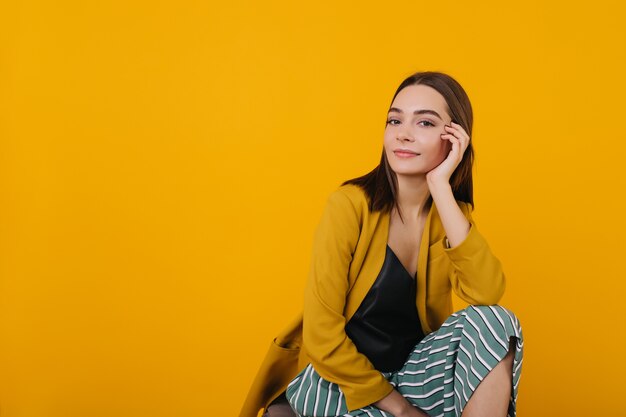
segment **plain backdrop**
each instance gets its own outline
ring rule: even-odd
[[[373,170],[380,158],[386,112],[398,84],[414,71],[435,70],[449,73],[465,87],[475,112],[474,218],[507,274],[507,291],[500,304],[515,312],[522,322],[525,354],[519,390],[518,417],[626,415],[623,393],[625,330],[622,303],[625,289],[624,108],[626,65],[624,7],[619,1],[573,2],[358,2],[128,1],[88,2],[24,0],[0,5],[0,417],[167,417],[236,416],[260,362],[275,335],[301,310],[313,235],[327,195],[343,181]]]

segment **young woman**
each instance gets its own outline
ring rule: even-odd
[[[404,80],[395,93],[387,116],[381,163],[370,173],[343,183],[329,196],[315,234],[310,270],[305,291],[303,312],[273,341],[249,392],[239,417],[255,417],[262,407],[266,416],[334,417],[339,416],[412,417],[435,416],[516,416],[516,404],[523,354],[523,337],[520,322],[513,312],[497,304],[505,290],[505,276],[500,263],[473,221],[472,165],[474,156],[471,138],[473,116],[470,101],[462,87],[449,75],[430,71],[416,73]],[[470,304],[467,308],[452,312],[451,291]]]

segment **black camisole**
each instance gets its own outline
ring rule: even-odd
[[[374,283],[353,315],[345,326],[346,333],[356,346],[358,351],[367,356],[377,370],[384,372],[397,371],[403,366],[409,354],[418,342],[425,338],[419,319],[416,303],[416,279],[410,275],[390,247],[387,244],[384,263]]]

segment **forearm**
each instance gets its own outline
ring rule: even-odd
[[[482,235],[477,229],[471,215],[470,204],[465,202],[458,204],[454,198],[450,185],[444,184],[436,185],[429,182],[432,196],[451,247],[444,249],[448,256],[452,266],[449,271],[449,276],[454,292],[465,301],[472,304],[488,305],[497,303],[503,295],[505,287],[505,277],[500,261],[491,251],[488,244]]]
[[[396,417],[428,417],[428,415],[422,412],[417,408],[410,404],[406,398],[395,389],[393,389],[387,396],[372,404],[376,407],[391,414]]]
[[[450,184],[446,183],[438,184],[431,183],[429,186],[431,194],[435,203],[450,246],[454,247],[461,243],[467,236],[470,228],[470,224],[455,200]]]

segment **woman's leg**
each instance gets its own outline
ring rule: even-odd
[[[286,393],[282,392],[268,407],[266,413],[264,413],[262,417],[296,417],[296,414],[291,407],[286,398]]]
[[[432,416],[457,417],[461,415],[473,393],[490,372],[510,354],[510,339],[516,341],[511,366],[513,372],[507,384],[512,387],[506,400],[508,406],[507,413],[510,417],[515,417],[517,390],[521,368],[523,339],[519,322],[513,313],[501,306],[470,306],[451,315],[438,330],[428,335],[418,344],[408,358],[403,368],[390,378],[390,382],[414,405]],[[506,361],[493,375],[498,380],[499,372],[506,369]],[[481,391],[489,391],[488,385]]]
[[[459,362],[465,363],[465,367],[470,369],[471,375],[465,377],[464,381],[471,388],[463,387],[462,394],[459,404],[463,417],[485,415],[480,408],[482,407],[489,415],[507,417],[515,417],[519,383],[523,358],[523,338],[522,329],[518,319],[513,312],[499,305],[491,306],[469,306],[465,311],[465,326],[466,336],[461,343],[461,349],[465,346],[465,350],[469,351],[469,357],[465,352],[459,356]],[[477,400],[471,404],[467,415],[464,411],[471,398],[478,393]],[[486,381],[486,385],[479,391],[480,386]],[[464,371],[460,371],[459,376],[465,375]]]
[[[512,368],[515,350],[515,339],[511,338],[509,351],[502,361],[494,367],[482,381],[476,389],[463,410],[462,417],[493,416],[507,416],[511,394]]]
[[[313,367],[310,363],[289,383],[286,392],[286,396],[292,408],[299,417],[392,417],[391,414],[385,412],[372,405],[367,406],[357,410],[352,410],[349,414],[346,404],[344,395],[338,385],[322,378]],[[382,373],[387,377],[390,373]]]

